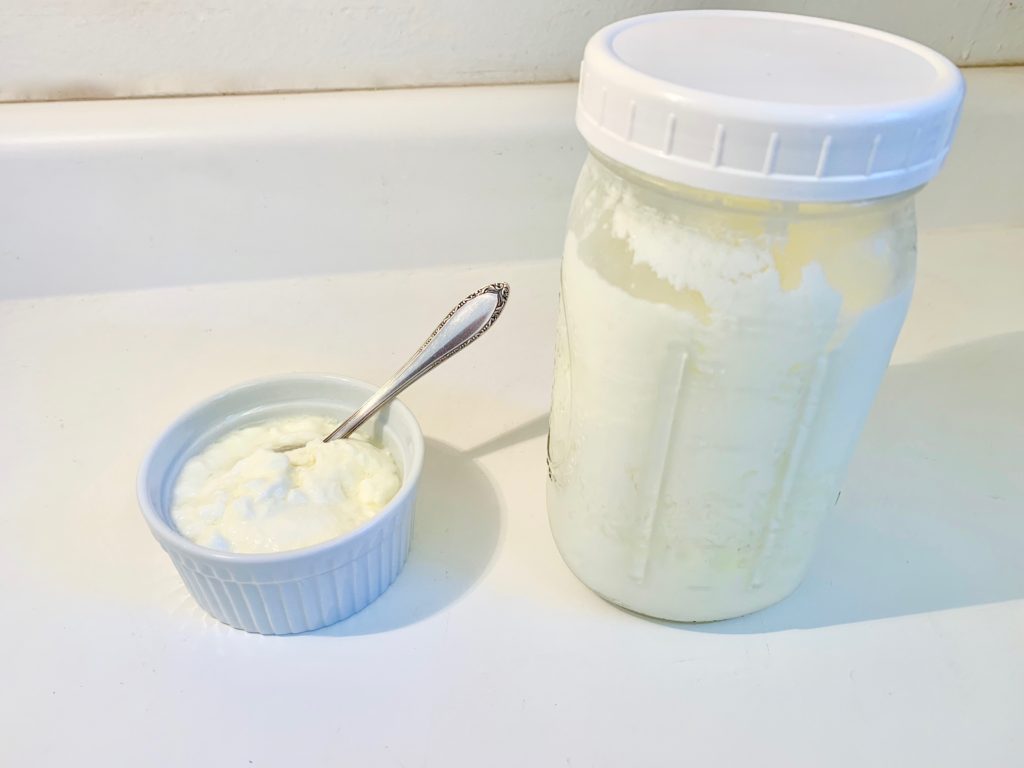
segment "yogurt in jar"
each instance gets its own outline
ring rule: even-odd
[[[781,599],[797,585],[809,561],[824,512],[834,504],[849,458],[887,364],[910,301],[914,249],[912,208],[897,199],[834,221],[805,210],[794,216],[760,214],[671,201],[656,190],[626,181],[591,157],[581,177],[563,257],[562,294],[550,428],[548,506],[553,536],[566,562],[582,581],[607,599],[648,615],[687,621],[713,620],[750,612]]]
[[[363,525],[381,511],[399,490],[401,481],[397,465],[387,450],[376,446],[358,435],[325,443],[322,438],[334,429],[337,419],[311,415],[279,418],[231,432],[186,462],[175,484],[171,513],[174,524],[183,535],[201,546],[237,553],[269,553],[303,548],[340,536]]]

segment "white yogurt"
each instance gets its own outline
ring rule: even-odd
[[[820,225],[801,232],[799,223],[782,235],[731,236],[742,222],[686,222],[646,204],[615,179],[603,180],[585,176],[564,253],[562,302],[549,442],[549,512],[554,537],[567,563],[586,584],[609,599],[646,614],[681,620],[709,620],[748,613],[780,599],[797,585],[812,552],[819,523],[836,498],[848,460],[889,359],[910,299],[909,281],[894,274],[882,243],[845,229],[846,239],[827,233],[829,248],[819,248]]]
[[[173,495],[172,518],[180,533],[201,546],[238,553],[264,553],[291,550],[309,546],[349,533],[375,516],[396,495],[401,483],[398,468],[387,450],[375,446],[359,436],[323,443],[323,437],[335,428],[337,420],[320,416],[283,417],[231,432],[186,462],[177,480]],[[278,449],[299,445],[282,453]]]

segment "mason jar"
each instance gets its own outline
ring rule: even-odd
[[[813,18],[765,13],[706,11],[657,14],[612,24],[586,46],[576,120],[590,150],[573,198],[564,253],[548,452],[548,510],[553,537],[568,567],[604,598],[640,613],[678,621],[711,621],[749,613],[782,599],[800,584],[823,519],[838,498],[847,465],[883,376],[910,302],[915,268],[914,192],[936,173],[948,150],[963,97],[962,79],[953,64],[928,48],[875,30]]]

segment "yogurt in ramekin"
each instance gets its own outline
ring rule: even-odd
[[[171,519],[178,531],[197,544],[224,551],[253,554],[286,551],[315,545],[353,531],[380,513],[401,487],[401,474],[389,451],[358,432],[348,438],[325,442],[323,438],[335,429],[336,417],[308,414],[273,418],[230,432],[185,462],[172,493]]]
[[[138,483],[139,504],[149,527],[174,564],[192,596],[210,615],[234,627],[263,634],[288,634],[312,630],[340,621],[365,607],[387,589],[403,568],[411,538],[414,502],[423,460],[423,437],[414,415],[401,403],[395,400],[376,418],[368,438],[392,457],[400,476],[400,485],[390,500],[352,531],[311,546],[256,554],[227,551],[193,542],[179,530],[172,516],[175,488],[186,463],[226,437],[243,429],[292,417],[319,416],[332,423],[339,423],[375,391],[371,385],[344,378],[316,375],[291,375],[246,383],[208,399],[181,416],[160,436],[141,466]]]

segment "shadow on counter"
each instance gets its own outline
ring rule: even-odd
[[[496,550],[502,523],[501,503],[489,477],[470,456],[442,442],[427,438],[425,442],[425,461],[416,507],[413,537],[407,563],[396,581],[381,597],[359,613],[339,623],[311,633],[305,636],[348,636],[380,633],[413,624],[446,608],[471,588],[485,572]]]
[[[747,617],[706,624],[662,624],[692,631],[730,634],[759,633],[829,626],[1024,598],[1024,397],[1024,333],[1011,333],[949,348],[913,364],[897,365],[889,370],[852,463],[838,507],[823,528],[820,546],[801,587],[783,602]]]

